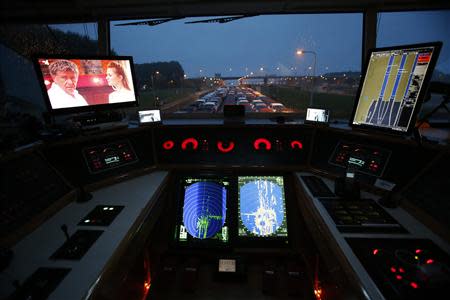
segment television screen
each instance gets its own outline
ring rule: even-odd
[[[188,177],[181,179],[182,197],[178,224],[176,227],[176,234],[177,238],[180,243],[189,242],[200,244],[202,240],[213,240],[219,243],[225,243],[229,240],[227,218],[227,199],[229,192],[230,181],[226,179],[214,178],[198,178]]]
[[[323,109],[311,108],[307,108],[306,121],[308,122],[312,122],[327,123],[329,118],[329,110]]]
[[[133,63],[131,57],[87,58],[45,57],[40,57],[36,58],[37,70],[42,86],[49,111],[54,113],[67,112],[86,111],[101,107],[106,108],[120,107],[137,105],[138,98],[137,98],[133,75]]]
[[[269,238],[286,238],[288,234],[287,225],[285,200],[284,183],[283,176],[238,176],[238,200],[239,214],[238,237]]]
[[[367,65],[362,77],[360,88],[358,92],[351,122],[351,126],[373,128],[403,133],[409,132],[415,124],[415,118],[426,93],[427,87],[437,60],[442,43],[435,43],[421,44],[374,49],[370,51]]]

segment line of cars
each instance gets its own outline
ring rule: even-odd
[[[286,108],[283,104],[276,101],[248,87],[221,87],[204,95],[187,106],[176,112],[181,113],[201,112],[206,113],[214,113],[221,112],[223,105],[233,105],[235,104],[244,106],[246,112],[261,112],[265,113],[280,112],[291,112],[291,110]]]
[[[208,93],[195,101],[187,107],[182,110],[184,112],[199,112],[216,113],[219,109],[222,104],[222,99],[226,96],[228,92],[228,88],[221,87],[212,92]]]
[[[244,105],[247,112],[285,112],[290,111],[281,103],[277,102],[270,98],[264,95],[259,92],[247,87],[243,87],[239,88],[235,88],[234,92],[235,94],[235,103],[238,105]]]

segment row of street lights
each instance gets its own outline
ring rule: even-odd
[[[316,69],[317,59],[317,53],[314,51],[298,49],[295,54],[300,57],[304,55],[305,54],[312,54],[314,58],[313,62],[312,73],[313,71],[312,78],[312,86],[310,94],[310,106],[314,105],[313,104],[313,99],[315,84]],[[260,67],[260,72],[264,71],[264,67]],[[151,76],[152,85],[153,87],[153,73]],[[155,75],[159,75],[159,71],[155,71]],[[201,76],[203,70],[201,68],[200,70],[200,74]],[[184,75],[185,80],[186,79],[187,75]],[[251,72],[250,75],[253,75],[253,72]],[[230,71],[232,70],[230,67]],[[248,70],[248,68],[245,69]],[[276,69],[279,70],[279,68]]]

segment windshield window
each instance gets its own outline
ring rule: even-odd
[[[230,21],[225,17],[186,18],[167,21],[155,26],[141,25],[119,25],[139,22],[143,20],[111,21],[111,47],[118,55],[133,55],[142,108],[160,108],[163,112],[180,114],[213,113],[222,113],[224,104],[240,104],[245,106],[247,112],[257,113],[266,112],[305,113],[307,107],[322,107],[331,109],[333,118],[349,119],[360,77],[362,46],[362,13],[343,14],[269,15],[238,18]],[[215,107],[204,104],[215,99]],[[265,105],[256,105],[256,99]],[[271,103],[281,103],[277,106]]]
[[[443,83],[439,86],[447,86],[447,91],[450,83],[450,10],[444,10],[440,11],[399,12],[379,13],[378,16],[377,47],[430,42],[438,41],[442,41],[443,45],[434,71],[432,76],[431,81]],[[445,93],[432,93],[430,97],[423,105],[418,119],[426,118],[435,123],[449,123],[448,108],[443,104]],[[440,89],[431,89],[437,91]],[[430,86],[437,86],[433,84]]]

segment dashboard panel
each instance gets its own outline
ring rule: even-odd
[[[49,161],[75,186],[89,184],[124,174],[137,169],[153,166],[155,162],[153,154],[153,142],[152,131],[148,130],[132,130],[119,132],[113,135],[95,136],[89,136],[66,143],[59,143],[51,145],[44,150],[44,154]]]
[[[315,135],[310,164],[313,168],[342,177],[345,174],[347,161],[338,162],[336,153],[342,152],[344,146],[348,146],[350,150],[343,151],[345,154],[345,161],[349,159],[351,153],[359,153],[360,158],[367,161],[367,169],[362,169],[359,175],[359,179],[368,184],[373,184],[378,177],[392,182],[398,185],[403,185],[413,179],[435,156],[439,151],[432,148],[419,147],[414,141],[407,141],[399,138],[375,136],[369,136],[365,134],[350,132],[342,130],[322,129],[318,129]],[[370,169],[370,163],[374,160],[378,166],[375,171]],[[374,156],[374,151],[378,154]]]
[[[288,165],[293,166],[306,165],[312,138],[312,129],[298,126],[288,126],[284,127],[276,126],[225,127],[221,126],[215,127],[183,126],[168,126],[163,128],[158,128],[155,133],[155,145],[159,164],[194,164],[221,165],[225,164],[243,166],[275,167]]]

